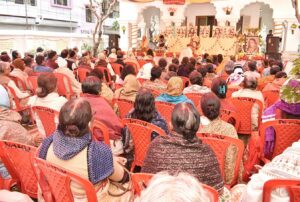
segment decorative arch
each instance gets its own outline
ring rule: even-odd
[[[240,7],[242,8],[239,9],[239,15],[240,15],[242,10],[248,6],[258,3],[259,3],[263,4],[267,6],[271,9],[272,9],[274,13],[275,10],[274,7],[269,3],[265,1],[261,0],[251,0],[251,2],[248,2],[242,1],[246,3]]]

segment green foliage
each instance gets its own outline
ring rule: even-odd
[[[291,75],[298,76],[299,78],[300,74],[300,54],[299,57],[293,61],[294,66],[290,73]]]
[[[120,27],[119,22],[116,20],[115,20],[112,25],[112,29],[116,31],[118,31]]]
[[[92,46],[86,43],[83,43],[82,47],[81,45],[81,50],[90,51],[92,51]]]

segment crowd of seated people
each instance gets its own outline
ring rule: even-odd
[[[266,128],[264,145],[257,142],[266,157],[273,161],[268,164],[259,160],[259,155],[254,155],[262,168],[249,180],[242,177],[244,173],[254,169],[252,153],[256,151],[248,142],[254,142],[253,138],[261,138],[252,134],[239,134],[240,119],[232,119],[224,120],[222,114],[225,110],[239,115],[238,106],[234,105],[235,98],[250,98],[260,101],[262,105],[254,104],[249,112],[250,131],[258,132],[263,123],[278,119],[300,120],[300,80],[299,73],[291,75],[285,72],[281,61],[266,60],[260,65],[254,60],[240,62],[234,61],[233,57],[214,56],[206,54],[198,57],[184,57],[180,60],[175,57],[171,60],[157,55],[150,49],[142,56],[133,51],[126,52],[115,48],[105,50],[93,55],[89,50],[80,54],[76,47],[72,49],[64,49],[60,53],[53,50],[45,51],[38,47],[34,55],[26,53],[23,57],[17,50],[11,53],[1,52],[0,60],[0,140],[12,141],[39,147],[38,157],[73,172],[92,183],[99,201],[160,201],[180,199],[180,201],[211,201],[208,192],[201,184],[208,185],[217,192],[221,201],[262,201],[262,187],[267,180],[279,178],[296,179],[299,175],[286,168],[287,164],[274,168],[286,161],[296,167],[293,163],[299,161],[299,142],[287,144],[283,153],[273,158],[277,132],[273,127]],[[163,135],[153,131],[150,136],[149,148],[144,155],[143,164],[132,171],[155,175],[149,184],[144,184],[144,190],[140,196],[133,189],[130,169],[137,151],[131,134],[138,132],[131,129],[121,117],[120,111],[126,108],[118,103],[119,100],[126,100],[132,105],[127,110],[126,119],[143,121],[162,129]],[[225,161],[224,169],[220,167],[220,158],[212,145],[201,140],[199,134],[211,134],[243,140],[243,158],[239,167],[237,181],[232,185],[237,158],[238,148],[232,145],[227,148],[222,157]],[[50,136],[45,131],[45,120],[32,110],[36,105],[56,111],[54,122],[56,127]],[[78,182],[72,181],[70,185],[75,201],[86,200],[86,194]],[[91,130],[93,121],[99,121],[107,128],[110,141],[108,146],[103,141],[101,129]],[[168,118],[156,105],[162,102],[173,109]],[[264,93],[269,91],[275,92],[278,99],[272,103],[267,103]],[[9,179],[10,175],[3,163],[0,163],[0,179]],[[68,97],[60,93],[63,86],[71,89],[74,94]],[[192,93],[202,97],[196,102],[187,96]],[[38,189],[39,199],[43,199],[43,189]],[[64,82],[59,82],[59,75],[64,75]],[[0,198],[5,195],[12,193],[0,192]],[[24,123],[23,119],[29,116],[30,121]],[[287,194],[272,196],[286,198]],[[115,70],[115,64],[119,64],[120,70]],[[84,69],[84,75],[78,73]]]

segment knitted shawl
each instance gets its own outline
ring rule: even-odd
[[[56,130],[52,135],[48,137],[44,140],[39,153],[39,157],[46,160],[48,149],[53,142],[53,151],[56,156],[60,159],[65,160],[71,159],[79,153],[86,147],[88,147],[88,161],[87,166],[88,164],[88,170],[89,180],[94,184],[96,184],[110,176],[113,172],[113,159],[111,150],[103,143],[99,142],[92,141],[90,132],[86,134],[81,137],[68,137],[63,134],[61,130]]]
[[[199,139],[195,137],[192,141],[188,141],[183,139],[182,135],[172,132],[171,136],[159,136],[154,139],[151,143],[142,168],[142,172],[149,173],[157,173],[161,171],[167,171],[172,174],[180,172],[186,172],[196,177],[200,182],[208,185],[213,187],[221,193],[223,189],[224,185],[223,179],[222,179],[218,162],[216,157],[214,153],[211,148],[207,145],[202,143]]]

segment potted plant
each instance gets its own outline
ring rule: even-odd
[[[168,9],[168,10],[170,14],[170,16],[174,16],[175,11],[176,13],[176,8],[171,7],[169,8]]]

